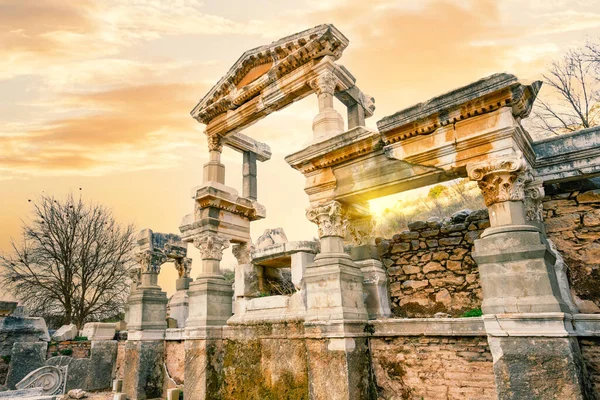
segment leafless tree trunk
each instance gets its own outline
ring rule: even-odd
[[[537,100],[532,121],[532,131],[543,136],[550,134],[557,135],[588,128],[600,124],[600,87],[598,77],[598,59],[595,60],[589,55],[598,50],[597,46],[589,44],[587,49],[577,49],[569,51],[563,58],[552,63],[547,73],[543,75],[544,85],[552,90],[546,94],[544,99]]]
[[[134,226],[122,227],[116,223],[110,210],[100,205],[86,205],[81,199],[75,200],[71,195],[61,202],[51,197],[45,196],[33,203],[33,217],[31,221],[23,224],[23,243],[12,242],[12,253],[0,255],[0,278],[2,283],[36,315],[47,317],[63,316],[62,324],[74,323],[79,327],[89,320],[98,320],[116,315],[122,311],[127,293],[127,272],[132,264],[132,252],[134,241]]]

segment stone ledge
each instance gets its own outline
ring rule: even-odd
[[[397,319],[382,319],[370,321],[375,330],[373,334],[374,337],[403,336],[486,336],[482,317],[474,317],[472,318],[419,318]]]
[[[600,336],[600,314],[574,314],[572,317],[572,322],[576,332],[577,336]]]
[[[161,340],[165,340],[165,330],[145,330],[143,331],[128,331],[128,341],[142,341]]]
[[[165,334],[165,341],[180,341],[185,339],[185,328],[169,328],[171,329],[166,329]]]

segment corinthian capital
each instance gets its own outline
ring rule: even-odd
[[[323,93],[333,95],[335,91],[337,80],[334,74],[331,71],[327,71],[320,74],[314,79],[309,82],[309,84],[314,91],[319,95]]]
[[[524,191],[525,215],[527,220],[533,222],[543,222],[543,205],[542,200],[546,194],[543,185],[543,181],[539,180],[535,180],[525,185]]]
[[[482,192],[486,206],[490,206],[496,203],[508,201],[524,201],[524,185],[532,180],[531,171],[526,162],[521,155],[513,155],[473,164],[467,166],[467,172],[470,179],[478,182],[478,185]]]
[[[216,134],[207,136],[207,139],[209,151],[216,151],[220,153],[222,152],[223,148],[222,138],[219,135]]]
[[[249,264],[251,261],[251,254],[255,247],[252,243],[245,243],[241,244],[237,244],[232,247],[232,252],[235,257],[240,265],[245,264]]]
[[[226,239],[213,233],[209,233],[202,236],[194,238],[193,241],[194,246],[200,251],[203,260],[221,260],[222,258],[223,250],[229,246],[229,240]]]
[[[351,240],[353,245],[358,246],[366,245],[371,244],[374,235],[375,223],[374,219],[371,217],[365,217],[358,219],[349,219],[348,228],[349,237]]]
[[[192,264],[192,259],[187,257],[183,257],[185,258],[180,258],[174,259],[174,263],[176,270],[177,268],[179,278],[189,278],[190,273]]]
[[[343,210],[341,203],[336,201],[332,201],[323,205],[308,209],[306,215],[309,221],[310,221],[318,225],[318,233],[320,238],[331,236],[345,237],[348,221]]]
[[[167,261],[167,258],[162,252],[147,250],[135,254],[136,260],[140,266],[140,273],[152,273],[156,274],[160,273],[161,266]]]

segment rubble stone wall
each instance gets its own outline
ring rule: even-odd
[[[490,226],[487,210],[470,211],[464,210],[442,221],[436,218],[411,223],[408,230],[395,235],[389,240],[378,240],[379,251],[388,275],[393,314],[403,317],[430,317],[439,312],[446,313],[456,317],[467,311],[480,308],[482,301],[481,289],[477,265],[471,256],[474,240],[478,238],[483,230]]]
[[[185,345],[184,341],[165,341],[165,364],[170,377],[178,386],[184,382],[185,364]]]
[[[492,357],[485,337],[434,337],[413,336],[413,337],[371,338],[371,347],[373,363],[373,369],[380,398],[417,399],[496,399]]]
[[[582,313],[600,313],[600,189],[590,190],[574,190],[570,191],[558,190],[553,191],[547,189],[548,195],[543,201],[545,223],[548,237],[552,240],[563,257],[568,269],[568,276],[575,302]]]
[[[593,388],[592,392],[595,393],[597,398],[600,398],[600,338],[580,338],[579,343],[582,356],[586,368],[588,384]]]
[[[0,358],[0,385],[2,385],[5,383],[8,372],[9,366],[9,364],[5,358]]]

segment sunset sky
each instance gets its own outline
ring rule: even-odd
[[[406,1],[370,0],[221,1],[177,0],[0,0],[0,251],[9,250],[10,237],[19,237],[21,221],[30,213],[29,201],[44,193],[59,196],[82,189],[84,199],[109,205],[119,221],[156,231],[177,233],[182,216],[192,211],[191,188],[201,183],[202,165],[208,160],[203,126],[190,117],[189,112],[244,51],[322,23],[333,23],[351,42],[339,62],[353,73],[361,90],[376,98],[377,111],[367,124],[373,128],[377,120],[396,111],[496,72],[510,72],[525,80],[538,79],[547,64],[568,49],[600,38],[600,0]],[[258,167],[258,200],[267,207],[268,219],[252,224],[254,240],[268,227],[283,227],[291,241],[316,237],[316,227],[307,221],[303,213],[308,204],[302,175],[287,165],[283,157],[301,148],[312,139],[311,121],[318,111],[315,95],[257,123],[243,133],[270,144],[274,158]],[[241,154],[225,149],[223,160],[227,167],[226,184],[241,189]],[[174,289],[175,269],[167,264],[159,282],[170,292]],[[189,251],[195,262],[200,261],[195,249]],[[230,266],[233,260],[230,256],[223,263]]]

